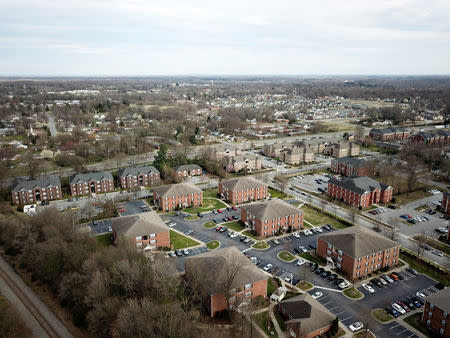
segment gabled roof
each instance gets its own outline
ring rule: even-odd
[[[437,292],[426,297],[426,300],[443,311],[449,313],[450,313],[450,288],[448,287],[447,287]]]
[[[341,250],[348,255],[356,259],[365,256],[397,246],[398,246],[398,243],[389,239],[378,233],[361,226],[353,226],[348,228],[339,230],[318,236],[321,239]]]
[[[70,179],[70,184],[74,184],[80,182],[88,182],[92,180],[94,181],[109,180],[113,180],[113,178],[110,172],[91,172],[89,173],[81,174],[79,173],[72,175]]]
[[[397,127],[390,127],[382,129],[375,128],[371,129],[370,133],[385,134],[390,134],[398,132],[407,132],[407,130],[403,128]]]
[[[243,178],[233,178],[220,182],[220,184],[229,190],[235,191],[238,190],[244,190],[262,187],[266,187],[268,186],[264,183],[260,181],[254,179],[250,177],[245,177]]]
[[[256,202],[241,206],[241,210],[242,208],[260,220],[267,220],[274,219],[280,217],[290,216],[290,215],[302,213],[302,211],[288,203],[280,199],[276,198],[271,200]]]
[[[340,180],[335,178],[330,178],[328,182],[329,184],[333,184],[344,188],[350,190],[359,194],[363,194],[367,192],[373,191],[375,189],[384,190],[388,188],[389,186],[385,184],[380,183],[369,177],[364,176],[360,177],[353,177],[345,178]]]
[[[350,165],[354,168],[360,168],[368,166],[368,161],[367,161],[363,159],[349,156],[345,156],[347,157],[343,157],[332,160],[338,163],[344,163],[348,165]]]
[[[282,301],[278,305],[292,318],[285,323],[297,323],[300,327],[300,336],[305,336],[310,333],[316,331],[329,325],[335,320],[336,316],[334,315],[308,293],[303,294]]]
[[[137,215],[125,217],[113,218],[112,221],[112,226],[116,231],[118,235],[123,235],[128,238],[133,238],[144,235],[156,233],[167,232],[168,228],[157,213],[153,211],[148,211],[150,212],[141,213]]]
[[[12,192],[16,192],[21,190],[23,189],[28,190],[32,190],[37,187],[41,188],[45,188],[49,186],[54,186],[56,187],[61,185],[59,178],[60,177],[51,176],[44,178],[40,179],[32,180],[21,181],[14,184],[12,188]]]
[[[181,165],[174,168],[175,171],[185,171],[196,170],[200,169],[201,171],[201,167],[195,164],[189,164],[185,165]]]
[[[186,195],[192,193],[199,193],[203,191],[194,185],[186,182],[186,183],[173,184],[164,186],[155,187],[153,190],[157,193],[158,197],[170,197]]]
[[[159,172],[155,167],[151,166],[139,166],[137,167],[132,167],[121,169],[118,172],[118,176],[121,177],[132,176],[136,176],[142,174],[147,175],[152,173],[159,174]]]
[[[186,257],[184,261],[186,274],[197,276],[204,279],[204,283],[207,288],[210,295],[223,292],[223,288],[221,288],[221,284],[231,273],[233,269],[235,272],[235,276],[232,281],[231,288],[235,288],[259,281],[267,279],[267,275],[258,268],[240,251],[234,246],[228,247],[207,252],[198,255]]]

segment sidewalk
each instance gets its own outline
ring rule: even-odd
[[[268,309],[269,315],[273,323],[275,328],[278,335],[278,337],[285,337],[285,335],[284,333],[279,326],[278,321],[277,321],[273,312],[273,307],[276,305],[273,303],[272,302]]]

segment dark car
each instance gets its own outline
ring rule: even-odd
[[[295,248],[293,248],[293,251],[297,254],[303,253],[299,250],[300,249]]]
[[[440,283],[436,283],[438,284],[435,284],[435,288],[437,288],[439,290],[443,290],[445,288],[444,284]]]
[[[239,240],[242,241],[243,241],[247,238],[246,237],[245,235],[241,235],[240,237],[239,235]]]
[[[316,270],[315,269],[315,273],[319,275],[323,273],[324,271],[325,270],[321,267],[319,268]]]
[[[370,284],[373,284],[379,287],[383,286],[382,285],[382,284],[378,279],[374,278],[370,281]]]
[[[386,307],[385,310],[387,313],[395,317],[396,318],[401,314],[397,313],[399,312],[397,311],[391,307]]]
[[[179,250],[175,250],[175,254],[178,256],[182,256],[182,252]]]
[[[317,246],[315,245],[317,244],[311,244],[307,246],[309,246],[309,248],[312,248],[310,249],[315,250]]]
[[[324,271],[321,275],[321,277],[326,278],[331,275],[331,272],[329,271]]]
[[[199,216],[197,217],[203,218],[202,212],[201,214],[200,211],[197,215]]]
[[[410,300],[414,301],[415,304],[419,303],[421,305],[417,306],[415,307],[419,307],[423,305],[425,303],[421,302],[423,301],[419,299],[415,296],[414,296],[410,298],[412,299]]]
[[[291,282],[292,285],[295,285],[299,283],[300,281],[300,279],[299,279],[295,277],[294,277]]]
[[[310,262],[310,269],[311,271],[315,271],[318,267],[319,266],[315,263]]]
[[[401,273],[397,272],[394,273],[398,276],[398,277],[400,280],[404,280],[405,278]]]
[[[401,303],[403,303],[408,306],[411,310],[415,310],[416,308],[413,302],[410,301],[406,299],[405,299],[401,301],[403,302]]]
[[[223,226],[220,230],[220,232],[223,232],[221,233],[228,231],[228,228],[224,226],[224,228]]]
[[[337,279],[338,277],[338,275],[334,273],[332,275],[331,273],[328,277],[328,280],[333,281]]]
[[[233,209],[230,207],[226,207],[227,212],[228,211],[231,211]]]
[[[235,220],[238,220],[239,217],[235,215],[231,217]]]
[[[221,223],[221,220],[220,219],[216,219],[215,218],[214,223],[219,224],[217,223]]]
[[[228,218],[226,217],[225,216],[222,220],[225,222],[228,222]]]
[[[406,268],[406,271],[411,273],[415,275],[419,274],[418,273],[415,269],[410,268]]]

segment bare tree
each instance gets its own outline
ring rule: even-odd
[[[423,254],[426,246],[427,240],[427,238],[424,230],[423,232],[422,230],[421,234],[414,237],[415,241],[415,244],[417,249],[417,253],[418,257],[423,257]]]
[[[357,214],[358,211],[356,207],[351,207],[349,213],[350,211],[350,214],[351,224],[354,225],[356,224]]]
[[[392,226],[392,227],[387,229],[386,231],[386,235],[388,238],[392,240],[396,240],[398,232],[397,228],[396,228]]]

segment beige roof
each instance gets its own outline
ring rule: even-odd
[[[396,242],[391,240],[376,232],[361,226],[348,227],[348,228],[335,231],[331,233],[321,235],[317,237],[344,251],[348,255],[354,258],[358,258],[380,251],[400,245]]]
[[[185,257],[185,270],[187,275],[196,276],[202,279],[205,285],[208,289],[210,295],[223,292],[221,285],[233,269],[237,269],[231,288],[236,288],[268,278],[267,275],[258,268],[240,251],[234,246],[218,249],[194,256]]]
[[[125,217],[113,218],[112,221],[112,226],[116,231],[118,235],[123,235],[130,238],[156,233],[164,232],[168,231],[168,228],[157,213],[153,211],[142,213],[137,215]]]
[[[179,184],[175,184],[163,186],[155,187],[153,190],[156,192],[158,197],[171,197],[185,195],[192,193],[200,193],[202,190],[190,183],[181,183]]]
[[[292,215],[302,213],[302,211],[296,207],[280,199],[276,198],[274,199],[265,201],[250,203],[251,204],[241,206],[242,209],[247,210],[247,212],[254,216],[260,220],[268,220]]]
[[[300,326],[300,335],[304,336],[308,334],[331,324],[336,317],[308,293],[303,294],[284,300],[279,304],[292,319],[287,321],[286,323],[298,323]]]
[[[431,303],[436,307],[440,309],[445,312],[450,313],[450,288],[446,286],[446,288],[437,292],[426,297],[426,300]]]
[[[257,188],[262,187],[266,187],[267,185],[260,181],[254,179],[250,177],[246,177],[244,178],[233,178],[220,182],[220,184],[229,190],[235,191],[238,190],[243,190]]]

